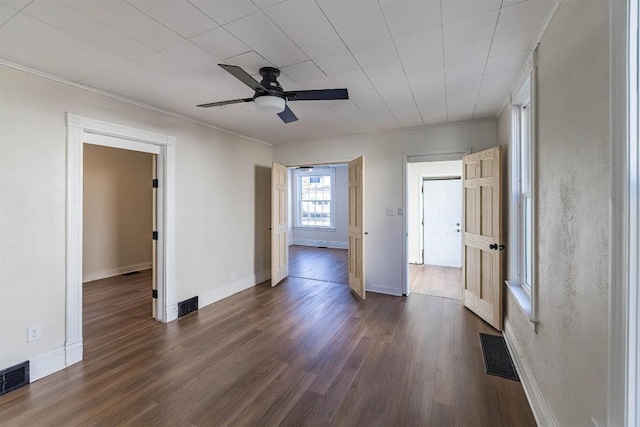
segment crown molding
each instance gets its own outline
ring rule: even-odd
[[[249,141],[256,142],[271,147],[275,146],[273,144],[219,127],[200,120],[196,119],[177,113],[150,105],[145,103],[97,89],[31,68],[2,59],[0,59],[0,65],[15,69],[21,71],[77,88],[133,105],[160,113],[169,115],[173,117],[187,121],[218,131],[237,137],[245,139]]]

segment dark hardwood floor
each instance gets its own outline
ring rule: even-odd
[[[237,425],[258,426],[287,425],[429,426],[444,425],[478,426],[501,425],[536,425],[520,383],[485,374],[477,332],[497,333],[461,305],[459,301],[416,294],[406,298],[369,293],[366,301],[357,300],[346,285],[291,277],[272,289],[268,281],[165,325],[150,319],[149,272],[92,282],[84,287],[84,322],[85,352],[83,361],[0,398],[0,422],[3,426],[62,425],[142,425],[201,426]]]
[[[462,269],[449,267],[426,265],[409,264],[409,288],[411,293],[416,293],[440,297],[450,298],[462,300]]]
[[[323,248],[295,245],[289,246],[289,275],[291,276],[331,282],[348,285],[348,251],[345,249]]]

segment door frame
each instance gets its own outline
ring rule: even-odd
[[[347,164],[354,159],[349,160],[321,161],[309,161],[279,162],[278,163],[286,167],[290,173],[293,168],[308,166],[314,167],[316,166],[339,165],[349,165]],[[291,226],[291,229],[295,228],[295,223],[294,219],[295,213],[294,207],[292,205],[292,196],[291,192],[288,192],[288,197],[287,204],[288,208],[291,212],[291,215],[289,215],[289,222]],[[287,236],[287,246],[291,246],[291,236]],[[296,190],[295,189],[292,181],[288,187],[291,191]],[[346,249],[348,252],[348,247]],[[292,180],[296,178],[292,178]],[[348,199],[347,202],[348,205]]]
[[[85,143],[157,154],[157,173],[159,184],[157,192],[157,222],[158,228],[156,277],[158,289],[157,310],[157,320],[166,323],[177,318],[177,306],[175,300],[175,149],[176,141],[175,137],[93,119],[66,112],[67,144],[66,250],[66,320],[65,365],[69,366],[82,360],[83,356],[82,317],[83,199],[83,149]]]
[[[612,183],[611,200],[611,221],[609,309],[609,347],[607,425],[634,426],[640,421],[640,338],[640,290],[634,285],[640,279],[640,215],[638,182],[640,175],[640,168],[638,132],[638,113],[639,105],[638,94],[639,79],[637,66],[639,53],[638,20],[640,1],[636,0],[610,1],[610,70],[611,174]]]
[[[425,265],[425,255],[424,257],[425,245],[424,237],[425,227],[424,221],[425,213],[424,200],[425,202],[424,185],[425,181],[437,181],[458,180],[462,181],[462,176],[449,175],[447,176],[421,176],[422,188],[420,199],[421,203],[421,214],[420,219],[421,223],[420,225],[421,233],[419,241],[420,243],[421,256],[422,264]],[[460,201],[461,209],[463,204],[462,201],[462,197],[461,196]],[[461,243],[461,258],[463,248]]]
[[[403,216],[403,231],[402,236],[403,240],[402,249],[403,247],[402,260],[402,290],[403,296],[408,296],[410,292],[409,287],[408,244],[408,231],[409,227],[407,211],[408,207],[408,164],[412,163],[457,160],[461,160],[466,155],[471,153],[472,147],[461,147],[457,148],[436,149],[419,151],[402,152],[402,184],[403,206],[402,210]]]

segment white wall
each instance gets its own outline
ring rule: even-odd
[[[422,182],[424,178],[449,177],[462,176],[462,161],[437,161],[431,162],[409,163],[407,169],[407,197],[408,233],[408,263],[422,264],[422,256],[421,252],[423,236],[423,230],[421,226],[423,206],[422,193]]]
[[[152,245],[151,234],[153,230],[152,217],[152,167],[153,155],[145,153],[94,145],[85,144],[83,166],[84,181],[83,196],[83,281],[94,280],[140,269],[152,264]]]
[[[497,145],[496,121],[491,119],[464,122],[399,131],[324,140],[274,147],[274,157],[276,161],[288,165],[323,163],[340,163],[351,160],[361,155],[365,155],[365,229],[369,234],[365,237],[366,280],[371,283],[373,291],[402,295],[403,216],[386,216],[386,209],[391,208],[395,210],[403,205],[403,153],[413,153],[439,149],[451,148],[463,151],[471,147],[474,152]]]
[[[65,111],[97,119],[175,136],[176,140],[176,301],[199,295],[202,302],[211,301],[268,277],[270,265],[270,172],[272,157],[271,147],[164,114],[136,106],[6,67],[0,67],[0,74],[0,228],[0,369],[57,349],[65,342],[65,232],[66,140]],[[27,326],[42,324],[42,339],[26,344]],[[237,281],[230,283],[230,273],[236,273]]]
[[[335,229],[329,230],[314,229],[310,230],[293,227],[292,232],[292,243],[296,244],[312,246],[323,246],[339,248],[346,248],[348,244],[348,169],[345,165],[333,167],[335,171],[335,198],[334,202],[335,210]],[[297,189],[294,183],[290,199],[294,203],[294,193]],[[295,223],[295,219],[293,215],[291,223]],[[291,177],[295,179],[296,175],[294,172]],[[295,215],[295,210],[292,209],[292,214]]]
[[[605,425],[607,406],[608,286],[610,170],[609,149],[609,7],[608,2],[586,2],[562,1],[540,44],[537,87],[538,103],[537,197],[538,201],[538,251],[539,323],[536,331],[511,294],[507,295],[506,320],[511,327],[520,348],[523,362],[528,365],[558,424],[562,426],[593,426],[592,418]],[[507,146],[510,126],[510,111],[505,109],[499,119],[501,145]]]

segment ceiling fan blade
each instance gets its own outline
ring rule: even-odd
[[[288,106],[285,106],[285,109],[280,113],[278,113],[278,115],[282,120],[284,123],[288,123],[293,122],[298,120],[297,116],[296,116]]]
[[[267,90],[262,84],[257,81],[250,75],[240,67],[231,65],[223,64],[217,64],[222,68],[231,74],[239,80],[251,88],[255,91],[260,92],[267,92]]]
[[[209,103],[197,105],[197,107],[201,107],[206,108],[210,107],[227,105],[245,102],[252,102],[254,98],[242,98],[244,99],[239,99],[224,101]]]
[[[284,93],[288,101],[313,100],[334,100],[349,99],[348,93],[347,89],[326,89],[322,90],[312,90],[290,91]]]

